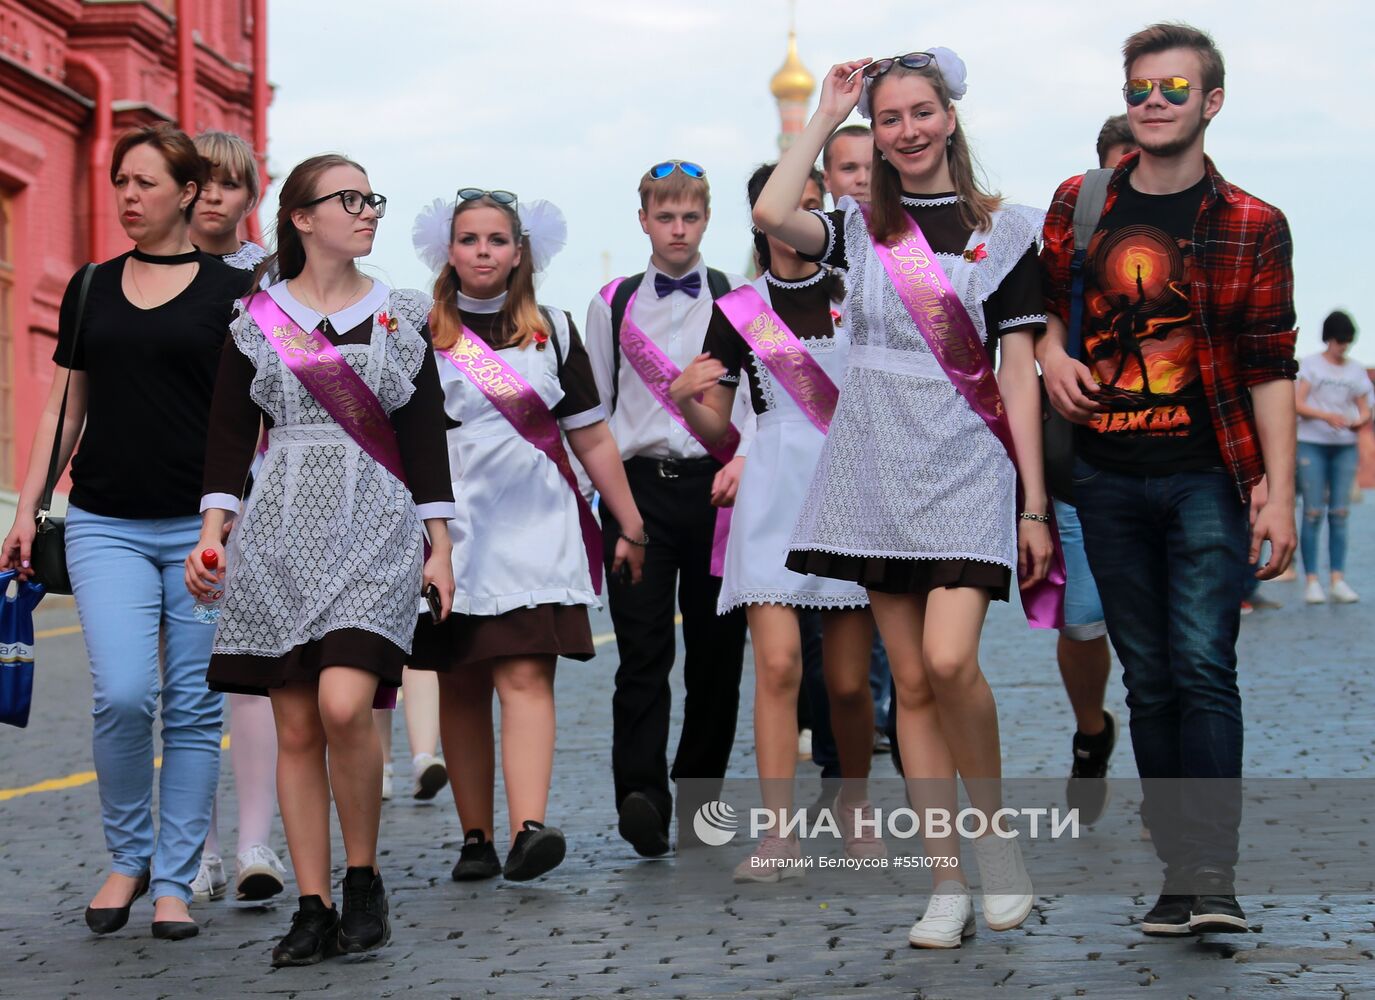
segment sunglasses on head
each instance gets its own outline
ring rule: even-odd
[[[689,177],[695,179],[705,179],[705,170],[700,165],[687,161],[675,159],[659,163],[651,167],[648,172],[650,177],[655,180],[664,179],[677,170]]]
[[[1123,95],[1128,105],[1134,107],[1141,105],[1148,99],[1153,89],[1158,85],[1163,98],[1174,106],[1181,106],[1188,102],[1190,91],[1203,89],[1199,87],[1193,87],[1187,78],[1179,77],[1165,77],[1153,79],[1144,78],[1130,79],[1123,86]]]
[[[372,207],[378,220],[384,216],[387,203],[387,197],[374,193],[365,194],[355,189],[346,189],[323,195],[302,205],[302,208],[315,206],[334,198],[338,197],[345,211],[352,215],[360,215],[365,206]]]
[[[912,52],[907,54],[878,60],[870,63],[862,69],[862,75],[869,80],[874,80],[890,71],[894,66],[899,65],[905,68],[915,70],[922,69],[934,63],[934,57],[931,53],[923,52]]]
[[[504,190],[488,190],[471,187],[466,187],[458,190],[456,195],[457,201],[474,201],[485,197],[501,205],[508,206],[515,205],[518,201],[517,194]]]

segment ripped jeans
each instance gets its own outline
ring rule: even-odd
[[[1300,537],[1301,557],[1305,573],[1316,575],[1319,571],[1319,537],[1324,518],[1328,525],[1329,570],[1334,573],[1344,573],[1348,534],[1348,509],[1358,463],[1357,445],[1353,444],[1323,444],[1300,441],[1298,445],[1298,484],[1303,503]]]

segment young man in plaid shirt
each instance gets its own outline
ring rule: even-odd
[[[1070,358],[1064,348],[1073,299],[1074,209],[1082,177],[1062,183],[1046,218],[1042,259],[1051,322],[1038,350],[1050,400],[1077,427],[1074,490],[1092,573],[1100,590],[1110,636],[1124,668],[1134,754],[1146,795],[1144,816],[1165,871],[1164,892],[1142,922],[1144,933],[1165,935],[1248,930],[1235,896],[1243,730],[1235,651],[1246,566],[1269,541],[1269,558],[1255,575],[1269,579],[1286,569],[1294,551],[1295,340],[1290,237],[1284,214],[1225,181],[1204,153],[1205,128],[1223,107],[1223,59],[1208,35],[1184,25],[1158,24],[1132,35],[1123,46],[1127,115],[1141,152],[1125,157],[1112,176],[1103,212],[1082,264],[1082,356]],[[1250,491],[1266,477],[1268,501],[1251,510]]]

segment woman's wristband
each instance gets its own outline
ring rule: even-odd
[[[1049,524],[1051,519],[1048,514],[1040,514],[1024,511],[1019,514],[1020,519],[1042,523]]]
[[[647,546],[650,540],[647,532],[643,533],[642,538],[638,539],[631,537],[622,531],[618,533],[620,538],[635,546],[643,548]]]

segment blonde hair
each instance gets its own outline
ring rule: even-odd
[[[480,207],[494,207],[506,215],[510,224],[512,240],[520,247],[521,260],[508,277],[507,297],[500,312],[501,346],[527,347],[539,332],[549,336],[552,331],[539,307],[535,296],[533,255],[529,237],[522,232],[519,215],[514,206],[500,203],[486,197],[458,202],[452,216],[449,241],[452,245],[458,216]],[[461,288],[459,277],[452,264],[446,264],[436,281],[433,290],[433,305],[430,317],[430,331],[433,344],[437,349],[448,349],[458,341],[462,328],[456,298]],[[542,342],[537,344],[537,349],[544,350]]]
[[[985,192],[979,184],[972,154],[959,117],[946,150],[947,165],[959,199],[959,219],[973,230],[985,231],[991,227],[993,212],[1002,206],[1002,198],[998,194]],[[894,166],[882,157],[876,142],[873,155],[870,192],[871,204],[871,223],[876,237],[881,240],[895,239],[906,229],[909,221],[901,201],[902,189],[900,176]],[[939,67],[933,64],[916,70],[897,65],[873,83],[870,95],[871,106],[877,109],[877,90],[888,80],[897,76],[919,75],[931,84],[942,107],[952,112],[953,104]]]
[[[204,132],[195,138],[194,143],[197,150],[209,163],[213,170],[222,170],[235,180],[243,183],[248,190],[251,208],[258,203],[261,193],[261,187],[257,159],[251,145],[239,135],[213,130]]]
[[[648,211],[651,202],[658,203],[670,201],[701,199],[705,212],[710,212],[710,190],[708,182],[705,177],[697,178],[690,177],[680,169],[675,169],[665,176],[656,180],[648,170],[641,179],[638,189],[642,210]]]

